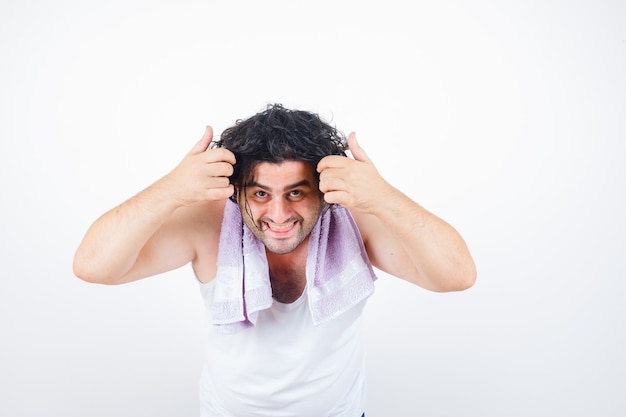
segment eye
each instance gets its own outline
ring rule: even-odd
[[[256,198],[264,198],[268,195],[267,194],[265,191],[259,190],[253,193]]]
[[[298,201],[302,200],[305,196],[305,194],[303,191],[299,190],[293,190],[289,192],[289,199],[291,199],[293,201]]]

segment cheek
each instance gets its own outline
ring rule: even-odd
[[[249,224],[254,223],[256,218],[257,220],[259,211],[257,206],[249,200],[244,197],[239,199],[238,204],[243,218],[245,222]]]
[[[315,222],[319,216],[322,210],[323,206],[323,201],[320,197],[319,199],[315,199],[314,201],[309,201],[306,205],[306,217],[308,217],[311,221]]]

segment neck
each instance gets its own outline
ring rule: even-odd
[[[284,303],[290,303],[295,301],[301,296],[306,284],[306,261],[308,253],[308,242],[304,242],[293,251],[287,254],[275,254],[267,251],[267,257],[272,288],[272,294],[275,300]]]

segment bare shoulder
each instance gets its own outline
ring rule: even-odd
[[[353,212],[353,217],[358,228],[369,259],[373,266],[382,271],[398,277],[402,277],[401,268],[406,267],[407,259],[405,253],[397,239],[376,215]]]
[[[361,238],[366,246],[366,248],[371,236],[375,236],[381,229],[383,227],[380,221],[373,215],[366,214],[355,212],[350,212],[356,224],[361,236]]]
[[[210,201],[200,204],[188,207],[182,207],[177,210],[176,216],[178,216],[180,221],[184,223],[186,227],[191,227],[195,229],[203,228],[206,231],[211,231],[217,229],[218,233],[221,225],[226,200],[222,200],[218,201]]]
[[[193,270],[197,278],[200,282],[206,283],[213,279],[216,273],[217,258],[219,239],[226,200],[208,202],[204,204],[184,209],[185,211],[181,214],[182,219],[185,223],[185,228],[194,247],[195,257],[192,261]]]

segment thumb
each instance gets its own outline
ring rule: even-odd
[[[207,150],[213,138],[213,131],[211,126],[206,126],[205,132],[199,142],[196,143],[189,153],[191,155],[201,153]]]
[[[353,131],[349,135],[347,140],[350,153],[351,153],[355,160],[368,163],[372,164],[372,162],[367,155],[365,151],[361,148],[356,139],[356,135]]]

